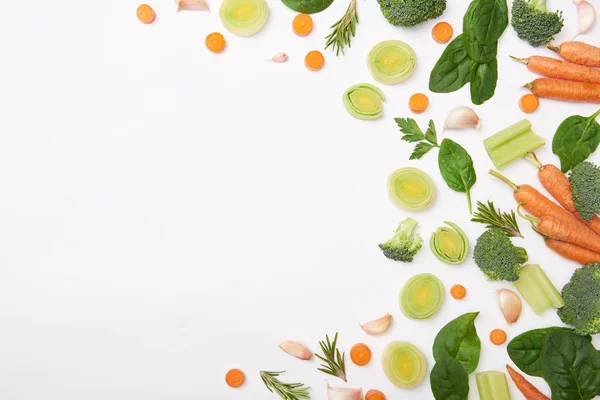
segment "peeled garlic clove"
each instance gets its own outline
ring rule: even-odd
[[[307,348],[303,345],[298,342],[294,341],[283,341],[279,346],[282,350],[291,355],[299,359],[304,360],[310,360],[312,357],[312,352]]]
[[[206,1],[207,0],[180,0],[176,1],[176,2],[178,6],[177,12],[178,11],[194,10],[201,11],[209,11],[209,6]]]
[[[374,335],[379,335],[384,333],[390,328],[392,321],[392,317],[390,314],[386,314],[386,315],[382,317],[364,324],[360,326],[367,334]]]
[[[451,111],[448,115],[445,121],[444,127],[447,129],[454,129],[475,128],[479,128],[480,124],[480,120],[479,116],[475,112],[475,111],[468,107],[460,106]]]
[[[578,34],[582,34],[589,30],[595,21],[596,13],[594,6],[586,0],[573,0],[573,3],[577,6],[578,18]]]
[[[522,309],[522,304],[521,300],[518,295],[514,292],[510,290],[506,289],[500,289],[497,293],[499,307],[507,323],[511,324],[517,321],[521,313]]]
[[[275,62],[280,63],[286,62],[288,59],[288,55],[284,52],[277,52],[276,55],[275,53],[271,59],[271,61]]]
[[[355,389],[347,388],[334,388],[328,386],[328,400],[362,400],[362,388]]]

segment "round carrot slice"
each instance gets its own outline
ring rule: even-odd
[[[451,287],[450,292],[451,296],[455,299],[463,299],[466,295],[466,288],[460,284],[456,284]]]
[[[539,105],[539,98],[536,96],[532,94],[525,94],[520,98],[519,102],[519,106],[521,110],[525,113],[532,113],[536,111],[538,109]]]
[[[236,369],[230,369],[226,374],[225,378],[227,385],[233,388],[237,388],[239,387],[244,383],[245,379],[245,375],[242,370]]]
[[[507,335],[505,331],[501,329],[495,329],[491,331],[490,336],[490,340],[493,344],[498,345],[505,343],[507,339]]]
[[[365,396],[365,400],[386,400],[386,398],[384,394],[380,391],[378,390],[372,389],[368,391]]]
[[[409,100],[409,109],[414,113],[419,114],[424,112],[427,108],[429,103],[429,99],[425,94],[421,93],[416,93],[411,96]]]
[[[313,21],[311,16],[307,14],[303,14],[301,13],[296,16],[293,20],[292,27],[295,34],[299,36],[306,36],[312,31],[313,27]]]
[[[206,37],[205,42],[206,47],[212,52],[219,53],[223,51],[226,45],[226,42],[222,34],[217,32],[213,32]]]
[[[368,346],[362,343],[360,343],[353,346],[350,351],[350,356],[352,361],[358,366],[364,366],[368,364],[371,358],[371,351]]]
[[[316,71],[320,70],[323,66],[325,61],[322,53],[316,50],[315,50],[308,52],[305,58],[305,65],[308,69],[312,71]]]
[[[138,6],[136,14],[137,14],[137,18],[143,23],[146,24],[150,24],[154,22],[156,18],[156,15],[152,7],[147,4],[142,4]]]
[[[434,40],[438,43],[446,43],[452,38],[453,34],[453,28],[449,23],[445,22],[441,22],[436,24],[432,30],[432,36]]]

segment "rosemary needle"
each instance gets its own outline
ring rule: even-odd
[[[320,341],[319,344],[324,355],[324,357],[315,353],[315,356],[324,362],[318,370],[341,379],[347,383],[345,371],[345,360],[344,362],[345,353],[341,353],[336,347],[338,335],[336,331],[333,342],[331,342],[327,334],[326,337],[326,341]]]

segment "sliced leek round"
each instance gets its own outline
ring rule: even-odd
[[[388,178],[387,186],[389,198],[396,206],[409,211],[420,211],[429,207],[435,199],[436,192],[434,184],[432,180],[426,173],[419,169],[412,167],[401,168],[393,172]]]
[[[428,273],[424,273],[416,275],[409,279],[401,290],[399,302],[401,310],[406,317],[413,319],[428,319],[438,312],[444,300],[444,288],[442,282],[435,275]]]
[[[422,352],[415,346],[409,342],[401,341],[395,341],[388,344],[383,353],[382,360],[382,367],[388,379],[396,386],[400,388],[412,388],[418,386],[423,380],[427,373],[427,362]]]
[[[431,250],[438,259],[446,263],[455,265],[463,263],[466,259],[469,251],[469,245],[467,236],[461,228],[452,222],[445,221],[446,226],[439,227],[432,235],[430,241]]]
[[[416,55],[413,49],[409,45],[402,41],[398,40],[386,40],[375,45],[370,51],[367,57],[367,61],[369,69],[374,79],[381,83],[388,84],[394,84],[402,82],[411,76],[416,66]]]
[[[344,94],[342,100],[345,107],[348,112],[357,119],[368,120],[372,120],[380,118],[383,114],[383,103],[386,99],[382,91],[374,85],[366,83],[359,83],[348,88]]]
[[[221,5],[219,12],[220,17],[225,27],[232,33],[238,36],[245,37],[253,36],[263,28],[267,20],[269,12],[267,4],[265,0],[224,0]]]

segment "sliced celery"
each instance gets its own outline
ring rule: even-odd
[[[538,315],[550,308],[559,308],[563,306],[564,302],[560,294],[539,265],[532,264],[524,266],[520,269],[519,279],[513,283],[526,301]]]
[[[510,394],[506,377],[503,372],[493,371],[487,371],[476,374],[476,381],[480,400],[511,400]]]
[[[489,137],[484,140],[485,149],[497,168],[499,169],[535,150],[545,144],[545,139],[535,134],[531,129],[531,121],[524,119]]]

